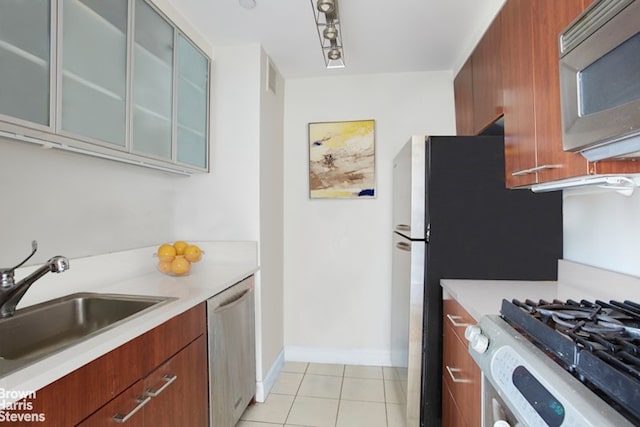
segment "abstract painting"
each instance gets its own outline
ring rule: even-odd
[[[375,161],[374,120],[309,123],[309,181],[311,198],[370,198],[375,197]]]

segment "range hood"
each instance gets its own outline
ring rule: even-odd
[[[634,136],[626,138],[620,138],[607,141],[603,144],[592,147],[582,149],[580,152],[587,160],[593,162],[608,159],[617,159],[640,158],[640,134],[635,134]]]
[[[614,191],[626,196],[631,196],[635,188],[640,186],[640,175],[630,175],[626,176],[612,175],[599,175],[597,176],[585,176],[554,181],[532,185],[530,189],[534,192],[544,192],[575,189],[586,188],[595,188]]]

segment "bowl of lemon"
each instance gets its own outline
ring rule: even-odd
[[[199,262],[202,258],[203,252],[197,245],[191,244],[184,241],[177,241],[173,243],[165,243],[159,246],[155,255],[158,261],[157,267],[159,271],[168,275],[175,276],[183,276],[188,274],[191,270],[191,264]]]

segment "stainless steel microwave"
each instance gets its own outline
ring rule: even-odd
[[[563,147],[565,151],[578,151],[590,161],[609,159],[640,157],[640,0],[600,0],[593,3],[560,34],[560,78],[563,137]]]

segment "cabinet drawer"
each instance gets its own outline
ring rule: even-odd
[[[208,396],[207,342],[206,336],[202,335],[180,352],[155,370],[145,379],[145,391],[154,398],[145,409],[145,426],[174,426],[207,427],[209,419]]]
[[[464,334],[467,326],[476,324],[478,322],[455,300],[451,299],[443,300],[443,313],[444,317],[443,321],[445,325],[449,325],[452,329],[457,337],[462,341],[465,342]]]
[[[152,370],[175,354],[206,331],[206,307],[204,302],[197,306],[179,315],[160,325],[151,331],[143,335],[145,342],[145,355],[144,376]]]
[[[456,334],[452,326],[445,324],[444,329],[443,378],[444,376],[443,387],[448,387],[455,402],[466,422],[470,426],[479,425],[480,411],[481,388],[480,383],[481,374],[479,369],[469,354],[467,346]]]
[[[78,425],[80,427],[91,427],[116,426],[124,424],[128,427],[140,427],[144,426],[144,413],[143,408],[152,401],[150,397],[145,395],[144,382],[139,380],[102,408]]]

